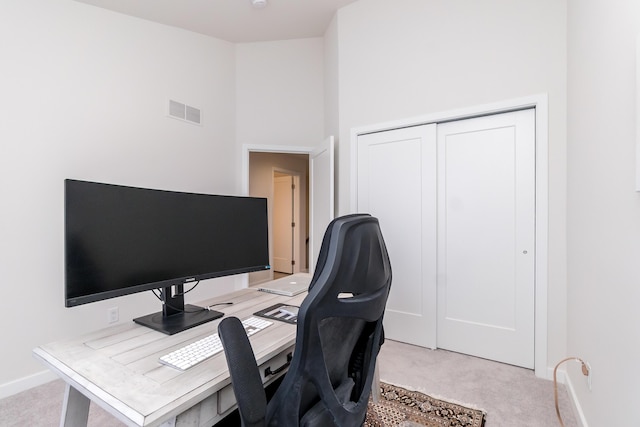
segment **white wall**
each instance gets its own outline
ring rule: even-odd
[[[501,0],[474,1],[462,0],[441,1],[435,0],[361,0],[340,10],[337,17],[337,32],[339,79],[339,121],[340,133],[339,156],[339,213],[347,213],[350,205],[350,128],[358,127],[543,93],[549,94],[549,204],[548,355],[550,367],[565,355],[566,345],[566,190],[566,3],[555,0],[525,1]]]
[[[237,139],[239,146],[243,144],[256,144],[302,146],[316,146],[324,139],[324,89],[323,42],[322,38],[311,38],[294,40],[237,44],[236,53],[237,93]]]
[[[324,112],[325,124],[324,128],[325,136],[333,136],[337,145],[339,142],[339,111],[339,90],[340,86],[339,79],[339,56],[337,15],[336,15],[325,32],[324,39]]]
[[[234,192],[236,182],[234,166],[235,146],[235,69],[234,46],[226,42],[129,17],[68,0],[3,0],[0,6],[0,56],[2,63],[0,74],[0,203],[0,289],[3,295],[1,339],[3,349],[0,382],[0,398],[40,379],[45,368],[31,357],[31,350],[38,345],[107,326],[107,307],[119,306],[121,322],[161,308],[152,293],[143,293],[65,310],[63,292],[63,178],[74,178],[167,189],[228,194]],[[203,126],[196,126],[165,117],[167,99],[172,98],[202,109]],[[202,284],[190,297],[190,302],[232,287],[235,283],[219,279]]]
[[[593,368],[592,391],[588,390],[587,384],[576,363],[569,364],[569,376],[589,427],[638,425],[638,420],[627,415],[636,407],[640,389],[640,374],[638,368],[640,355],[640,194],[634,190],[636,128],[640,113],[636,105],[638,90],[636,79],[636,39],[640,31],[640,3],[636,0],[569,0],[568,5],[568,243],[568,355],[583,357]]]

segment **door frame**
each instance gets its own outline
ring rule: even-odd
[[[317,147],[295,146],[271,145],[247,144],[243,144],[241,150],[241,195],[249,196],[250,167],[250,152],[257,152],[277,154],[302,154],[310,157]],[[245,276],[241,285],[243,287],[247,287],[249,282],[247,275],[242,275]],[[311,200],[309,200],[309,209],[311,209]],[[312,194],[307,194],[310,199]]]
[[[270,145],[242,144],[241,186],[241,191],[243,195],[249,195],[249,180],[250,152],[259,152],[279,154],[303,154],[310,155],[317,149],[316,147],[294,146]]]
[[[350,131],[350,208],[353,213],[357,208],[357,182],[358,136],[366,134],[425,124],[446,122],[533,108],[535,112],[535,175],[535,217],[535,289],[534,350],[535,376],[548,379],[547,357],[548,341],[548,317],[547,308],[548,286],[548,191],[548,94],[538,94],[531,96],[436,113],[388,122],[353,128]]]

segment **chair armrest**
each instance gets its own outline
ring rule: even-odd
[[[241,321],[235,317],[229,317],[222,320],[218,327],[218,333],[222,342],[232,382],[233,389],[242,422],[244,427],[264,427],[267,403],[266,397],[254,353]]]

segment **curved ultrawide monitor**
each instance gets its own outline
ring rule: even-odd
[[[200,194],[139,188],[74,180],[65,180],[65,305],[69,307],[147,290],[185,284],[204,279],[269,269],[267,210],[267,201],[263,198],[242,197]]]

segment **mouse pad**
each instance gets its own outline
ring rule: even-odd
[[[273,320],[281,321],[292,324],[296,324],[299,307],[281,303],[279,303],[262,310],[253,314],[255,315]]]

